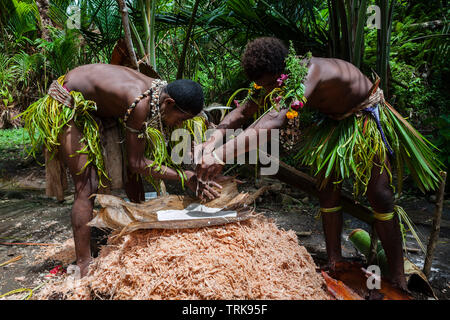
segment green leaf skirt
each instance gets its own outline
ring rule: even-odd
[[[83,137],[79,142],[84,146],[75,154],[87,154],[87,160],[84,166],[79,173],[80,175],[91,163],[96,167],[99,180],[99,186],[104,187],[103,180],[109,178],[106,172],[100,141],[100,133],[99,126],[94,117],[93,114],[97,109],[96,103],[91,100],[85,100],[81,92],[71,91],[70,94],[73,98],[73,108],[68,107],[59,102],[47,94],[32,104],[20,115],[24,121],[24,128],[27,130],[31,140],[31,150],[28,152],[35,157],[37,152],[41,152],[41,146],[44,145],[50,153],[52,159],[57,152],[60,144],[58,139],[60,134],[66,125],[73,120],[74,124],[82,131]],[[65,75],[57,79],[59,84],[63,86]]]
[[[329,182],[338,183],[347,178],[353,178],[354,182],[353,192],[355,197],[365,194],[374,168],[382,173],[385,169],[390,178],[390,183],[393,188],[393,178],[389,163],[397,174],[397,191],[401,193],[405,164],[416,183],[423,192],[437,189],[440,181],[439,172],[443,166],[434,153],[435,147],[406,121],[395,109],[386,102],[379,106],[380,122],[390,148],[394,151],[394,155],[391,157],[385,145],[375,120],[370,113],[360,112],[338,121],[328,118],[316,122],[306,129],[298,152],[293,159],[297,165],[309,166],[313,175],[317,177],[320,190]]]
[[[57,152],[60,144],[58,139],[60,134],[65,127],[71,120],[82,131],[83,137],[79,142],[84,146],[75,154],[87,154],[87,160],[79,175],[91,164],[96,168],[99,180],[99,186],[104,187],[104,179],[110,180],[106,171],[102,150],[99,126],[94,115],[97,108],[95,101],[84,99],[81,92],[71,91],[70,94],[74,99],[73,108],[67,107],[47,94],[32,104],[20,115],[24,121],[24,128],[28,133],[31,140],[31,149],[27,151],[35,158],[36,152],[40,152],[43,145],[47,148],[52,159]],[[161,170],[162,165],[176,170],[180,176],[183,186],[185,178],[184,173],[180,166],[173,163],[168,150],[171,146],[165,141],[164,134],[154,127],[147,127],[143,136],[146,140],[146,148],[144,156],[154,160],[150,166],[157,170]],[[187,129],[196,140],[200,137],[203,142],[206,129],[205,119],[201,117],[194,117],[183,122],[181,127]],[[144,177],[158,189],[160,185],[155,183],[152,177]],[[63,86],[65,76],[61,76],[57,81]]]

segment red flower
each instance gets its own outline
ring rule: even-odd
[[[286,79],[288,79],[289,75],[283,74],[282,75],[281,73],[280,78],[277,79],[278,86],[281,87]]]
[[[299,108],[303,108],[304,105],[303,102],[297,100],[295,101],[291,104],[291,108],[295,110],[298,110]]]
[[[51,277],[64,274],[65,272],[66,274],[66,269],[61,265],[57,265],[57,266],[50,270],[49,273],[44,277]]]

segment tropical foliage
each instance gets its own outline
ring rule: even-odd
[[[126,0],[132,39],[138,62],[150,65],[164,80],[171,81],[178,77],[190,78],[201,83],[205,91],[207,104],[216,103],[225,105],[235,89],[248,86],[240,68],[240,57],[247,41],[259,36],[275,36],[286,41],[292,41],[297,52],[302,55],[311,50],[312,55],[345,59],[360,67],[370,77],[374,71],[381,76],[383,88],[390,101],[417,126],[437,143],[442,115],[448,115],[449,91],[445,79],[449,78],[448,49],[449,23],[447,19],[450,10],[446,1],[402,0],[288,0],[284,1],[266,0],[225,0],[217,1],[195,0]],[[22,110],[45,93],[50,82],[76,66],[89,63],[108,63],[118,40],[123,36],[121,14],[116,0],[6,0],[0,2],[0,104],[5,123],[12,122],[13,109]],[[370,29],[367,24],[373,13],[368,7],[376,5],[380,8],[379,29]]]

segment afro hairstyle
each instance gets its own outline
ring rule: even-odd
[[[248,43],[242,56],[241,63],[247,78],[252,81],[259,79],[265,74],[278,75],[282,73],[285,68],[285,59],[288,53],[288,50],[281,40],[273,37],[260,37]]]

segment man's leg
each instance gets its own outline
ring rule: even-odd
[[[319,193],[319,201],[321,209],[322,220],[329,266],[331,271],[334,271],[336,263],[342,260],[341,243],[341,235],[343,224],[342,210],[339,208],[340,204],[341,187],[340,184],[333,184],[331,180]]]
[[[75,153],[84,146],[79,143],[83,136],[82,132],[71,121],[60,137],[61,146],[59,150],[60,158],[68,167],[74,183],[75,189],[74,203],[72,208],[71,217],[77,263],[77,265],[80,269],[81,277],[85,276],[88,271],[88,266],[92,260],[90,247],[91,229],[87,224],[92,218],[92,214],[94,202],[94,198],[88,199],[91,195],[97,192],[98,184],[98,179],[96,169],[90,164],[80,175],[79,173],[84,166],[87,160],[87,155]]]
[[[398,218],[395,214],[391,220],[375,220],[374,226],[386,254],[390,271],[391,282],[400,288],[406,290],[407,286],[404,271],[404,262],[402,248],[402,241]],[[380,174],[380,166],[374,166],[370,180],[368,185],[367,194],[368,199],[373,210],[378,213],[386,214],[394,212],[394,194],[389,182],[389,177],[385,169]]]
[[[131,202],[138,203],[145,201],[145,194],[142,179],[140,175],[135,173],[131,173],[129,168],[127,168],[127,180],[124,187],[128,198],[129,198]]]

